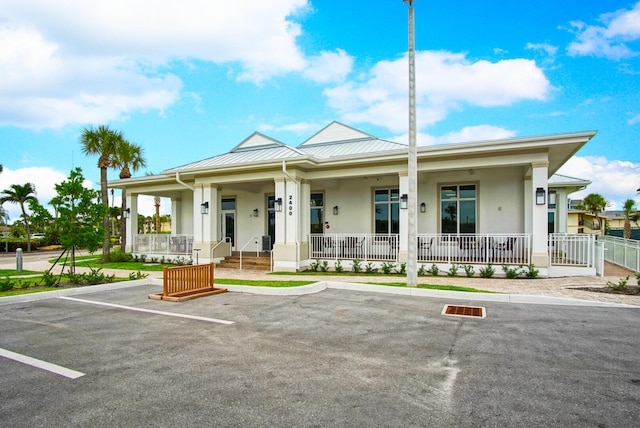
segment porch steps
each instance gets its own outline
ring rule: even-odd
[[[267,271],[271,270],[270,267],[270,257],[243,256],[242,259],[242,268],[249,270],[262,270]],[[236,269],[240,269],[240,255],[235,255],[226,257],[216,266],[220,268]]]

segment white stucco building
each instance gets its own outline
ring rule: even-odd
[[[142,194],[171,198],[172,234],[166,243],[155,244],[158,252],[191,255],[196,248],[200,260],[218,260],[233,251],[256,250],[256,245],[272,251],[273,270],[304,271],[315,260],[343,260],[346,268],[355,259],[368,263],[403,262],[407,260],[407,210],[403,209],[408,189],[407,165],[408,150],[406,145],[380,139],[334,121],[297,147],[286,145],[256,132],[227,153],[169,169],[158,175],[111,181],[109,187],[127,189],[127,205],[131,211],[127,226],[128,250],[150,254],[156,251],[148,245],[142,250],[130,220],[137,218],[137,197]],[[567,230],[567,195],[588,185],[588,181],[553,175],[561,166],[594,136],[596,132],[577,132],[535,137],[418,147],[418,263],[445,267],[454,264],[536,265],[542,275],[595,274],[593,243],[589,237],[561,237]]]

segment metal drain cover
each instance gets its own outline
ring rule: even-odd
[[[453,305],[445,305],[442,312],[442,315],[458,316],[469,317],[473,317],[486,318],[486,311],[484,307],[463,306]]]

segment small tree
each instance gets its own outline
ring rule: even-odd
[[[9,189],[4,190],[0,196],[0,204],[4,204],[6,202],[15,203],[20,206],[26,230],[27,240],[27,251],[31,252],[30,225],[29,216],[25,209],[25,203],[31,200],[38,200],[34,195],[36,191],[34,183],[25,183],[24,185],[12,184]]]
[[[74,251],[75,247],[86,248],[91,252],[95,251],[99,248],[105,235],[105,231],[101,224],[106,212],[106,205],[100,202],[99,192],[83,187],[84,178],[80,167],[70,172],[68,180],[54,186],[58,195],[52,199],[51,204],[55,204],[58,208],[58,216],[55,221],[60,231],[60,241],[63,248],[71,251],[70,273],[75,274],[75,262]]]

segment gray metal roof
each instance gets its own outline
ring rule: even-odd
[[[583,179],[568,176],[559,174],[554,174],[549,178],[548,182],[550,186],[573,185],[586,185],[591,184],[591,181]]]
[[[166,170],[166,173],[217,167],[246,164],[260,162],[305,157],[305,154],[294,148],[284,145],[279,146],[274,146],[251,148],[245,148],[199,161]]]
[[[342,156],[349,156],[376,153],[387,151],[407,150],[407,146],[402,144],[370,137],[372,138],[366,138],[348,141],[342,141],[334,143],[328,143],[300,146],[299,149],[318,159],[327,159]]]

